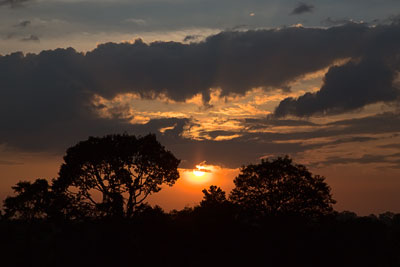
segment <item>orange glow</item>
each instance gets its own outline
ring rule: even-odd
[[[195,176],[199,176],[199,177],[204,175],[206,173],[200,170],[194,170],[193,173]]]
[[[191,184],[195,184],[204,186],[212,182],[213,179],[215,175],[214,173],[216,170],[216,166],[210,165],[205,165],[205,161],[196,165],[197,166],[193,169],[181,169],[181,176],[183,179]]]
[[[199,184],[203,184],[207,183],[211,181],[213,177],[213,172],[214,166],[208,165],[204,165],[205,162],[203,162],[198,165],[196,165],[196,168],[191,171],[184,171],[183,174],[186,180],[192,183]]]
[[[212,174],[208,173],[207,174],[203,172],[197,172],[196,170],[196,173],[195,172],[190,173],[192,172],[186,173],[186,175],[184,176],[190,183],[199,184],[205,184],[211,181],[212,179]],[[195,174],[198,173],[202,173],[204,174],[200,175]]]
[[[162,190],[158,193],[151,195],[148,200],[152,205],[156,204],[159,205],[166,210],[177,209],[182,209],[186,207],[193,207],[199,204],[199,203],[204,197],[202,190],[207,188],[211,185],[215,185],[221,187],[228,195],[234,186],[233,179],[239,174],[239,169],[232,169],[226,168],[216,165],[206,165],[204,162],[192,169],[179,168],[180,178],[172,187],[164,185]],[[200,171],[205,173],[201,176],[195,176],[194,171]]]

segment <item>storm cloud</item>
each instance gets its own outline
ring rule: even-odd
[[[366,27],[355,25],[349,25],[345,27],[328,29],[287,28],[279,30],[267,30],[240,32],[224,32],[207,38],[204,42],[187,44],[172,42],[156,42],[147,44],[139,40],[132,44],[121,44],[109,43],[101,45],[96,49],[86,54],[85,59],[92,84],[91,88],[105,97],[114,97],[117,93],[136,92],[144,96],[162,93],[175,100],[182,101],[199,93],[207,100],[210,88],[221,88],[223,94],[242,94],[256,87],[270,88],[286,88],[288,83],[308,73],[316,71],[328,66],[337,59],[358,56],[360,38],[363,31],[369,31]]]
[[[359,109],[367,105],[382,102],[392,102],[398,100],[400,95],[400,89],[397,80],[399,76],[400,64],[399,54],[400,32],[397,25],[379,27],[375,32],[371,33],[370,39],[362,49],[361,54],[359,58],[355,57],[349,62],[341,66],[337,66],[331,67],[325,76],[323,85],[320,90],[314,93],[307,93],[297,98],[287,98],[283,100],[275,110],[275,116],[280,117],[291,115],[302,117],[311,116],[317,114],[335,114],[342,113]]]
[[[37,55],[31,54],[26,56],[14,54],[0,58],[0,64],[4,73],[4,81],[0,81],[0,87],[6,84],[24,91],[39,90],[42,85],[62,94],[64,84],[73,82],[87,92],[99,94],[107,98],[111,98],[118,94],[136,92],[147,98],[163,93],[173,100],[182,101],[201,93],[207,101],[210,88],[221,88],[223,94],[242,94],[256,87],[268,89],[279,88],[287,88],[288,84],[304,75],[327,67],[337,60],[345,58],[360,58],[379,39],[381,28],[370,28],[364,25],[349,24],[344,26],[325,29],[303,28],[286,28],[278,30],[271,30],[222,32],[208,38],[203,42],[186,44],[175,42],[155,42],[148,44],[139,39],[132,43],[108,43],[100,45],[92,51],[85,54],[79,53],[72,49],[45,51]],[[388,45],[394,48],[400,41],[399,27],[393,25],[386,30],[393,33]],[[328,82],[335,80],[335,76],[342,76],[343,71],[333,68],[327,76],[325,88],[321,91],[330,91]],[[358,71],[358,67],[366,64],[346,65],[347,72]],[[57,83],[46,74],[54,72],[53,67],[57,70]],[[16,72],[11,71],[13,65],[20,66]],[[35,78],[32,73],[42,76],[41,80]],[[54,65],[49,69],[47,59]],[[369,71],[368,66],[360,71]],[[385,67],[383,63],[375,68]],[[376,47],[381,50],[386,47]],[[26,83],[21,83],[22,78]]]
[[[242,159],[250,160],[265,155],[265,151],[280,153],[300,152],[310,148],[299,143],[279,144],[275,140],[328,135],[332,134],[321,131],[284,134],[243,134],[240,138],[224,141],[201,141],[187,140],[181,136],[184,126],[189,123],[189,119],[176,118],[152,120],[145,124],[135,125],[123,118],[100,118],[97,112],[100,107],[93,104],[94,95],[98,95],[109,100],[120,94],[134,93],[150,99],[162,94],[176,101],[184,101],[198,94],[202,94],[205,104],[210,98],[210,88],[221,88],[222,95],[243,94],[256,87],[261,87],[266,91],[278,88],[287,88],[289,84],[307,74],[329,67],[324,84],[320,91],[307,97],[310,104],[303,104],[301,98],[282,101],[277,110],[277,117],[290,114],[304,116],[326,111],[341,112],[379,101],[391,101],[397,97],[398,92],[392,83],[398,66],[393,56],[400,42],[399,26],[393,25],[372,27],[354,23],[326,29],[308,28],[286,28],[269,30],[221,32],[198,43],[159,42],[147,43],[137,39],[134,43],[106,43],[87,53],[78,52],[71,48],[44,51],[39,54],[29,54],[15,53],[0,57],[0,143],[28,150],[62,150],[89,135],[99,135],[124,131],[139,134],[155,133],[161,128],[171,128],[159,136],[170,149],[175,148],[179,157],[195,159],[187,147],[201,147],[208,156],[198,161],[225,158],[221,155],[228,152],[243,154],[246,146],[252,146]],[[311,123],[276,119],[272,124],[276,126],[283,125],[319,127]],[[351,58],[344,66],[330,67],[336,60]],[[237,164],[241,159],[226,159],[227,164]],[[253,140],[264,140],[263,144]],[[247,123],[257,124],[248,119]],[[189,145],[183,150],[185,144]]]
[[[301,2],[299,3],[298,3],[297,7],[293,9],[293,11],[289,14],[293,15],[297,15],[305,13],[313,12],[313,11],[315,7],[312,5]]]
[[[275,111],[275,115],[279,117],[290,115],[294,115],[302,117],[317,114],[336,114],[361,108],[368,104],[380,102],[388,102],[396,100],[400,94],[400,90],[393,83],[397,73],[397,69],[392,69],[380,61],[370,60],[364,60],[359,63],[350,62],[341,67],[332,67],[325,76],[324,84],[318,92],[314,93],[307,93],[297,99],[291,98],[287,98],[281,102]]]

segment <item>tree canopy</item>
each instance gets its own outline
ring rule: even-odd
[[[202,190],[203,194],[204,194],[203,199],[200,203],[201,208],[202,207],[210,207],[220,205],[226,202],[227,201],[226,196],[226,194],[221,188],[214,185],[210,185],[209,189],[204,189]]]
[[[262,160],[260,164],[252,164],[242,168],[240,173],[234,180],[235,187],[230,194],[230,200],[234,203],[240,205],[243,209],[254,212],[258,214],[273,215],[294,214],[299,215],[310,216],[328,214],[333,211],[332,204],[337,202],[331,198],[330,187],[324,182],[325,178],[318,175],[312,175],[305,166],[294,164],[288,156],[286,157],[279,157],[274,160]]]
[[[53,188],[46,179],[38,178],[34,182],[26,181],[21,181],[11,188],[14,190],[15,196],[9,196],[4,201],[5,212],[4,217],[10,219],[18,219],[28,221],[39,219],[75,219],[84,217],[90,215],[90,207],[84,203],[77,202],[76,199],[66,194],[53,190]]]
[[[180,162],[172,153],[166,150],[156,139],[155,135],[150,134],[139,138],[132,135],[122,134],[124,135],[108,135],[104,137],[90,137],[67,150],[64,160],[59,172],[59,176],[53,183],[54,190],[70,195],[80,202],[91,205],[100,215],[125,216],[129,217],[133,215],[135,208],[145,200],[147,196],[160,190],[162,184],[173,185],[179,177],[177,168]]]
[[[32,183],[28,181],[20,181],[14,186],[12,188],[17,195],[13,197],[7,197],[4,202],[5,212],[5,217],[10,218],[19,218],[25,220],[39,219],[47,216],[48,212],[48,208],[51,200],[49,189],[49,185],[46,179],[38,179]]]

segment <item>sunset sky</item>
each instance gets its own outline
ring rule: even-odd
[[[400,212],[400,0],[318,0],[302,2],[287,0],[0,0],[0,201],[12,193],[11,186],[20,180],[56,177],[66,149],[89,136],[126,132],[137,135],[156,133],[159,141],[179,159],[181,176],[176,185],[150,197],[150,201],[169,210],[199,204],[202,189],[214,183],[229,192],[241,166],[266,158],[289,155],[298,163],[306,165],[313,173],[325,176],[335,198],[337,210],[351,210],[363,215],[387,211]],[[197,165],[207,170],[203,176],[195,176],[192,171]]]

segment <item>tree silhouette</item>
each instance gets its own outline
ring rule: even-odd
[[[226,227],[233,222],[238,210],[236,208],[226,197],[226,194],[221,188],[214,185],[212,185],[207,189],[202,190],[204,195],[202,200],[199,206],[194,207],[191,214],[192,219],[196,220],[199,224],[204,226],[207,225],[215,230],[223,225]]]
[[[260,164],[243,167],[240,174],[234,180],[235,187],[230,194],[230,198],[233,203],[240,205],[243,209],[257,214],[268,215],[280,215],[287,214],[307,216],[312,216],[328,214],[333,211],[332,204],[337,202],[331,198],[330,188],[324,181],[324,177],[317,175],[312,175],[305,166],[293,164],[292,160],[287,156],[285,157],[279,157],[274,160],[263,160]]]
[[[144,202],[147,196],[160,190],[162,184],[173,185],[179,177],[177,168],[180,161],[170,152],[166,150],[156,139],[155,135],[150,134],[140,138],[130,135],[125,134],[121,135],[110,135],[103,137],[90,137],[67,150],[63,163],[60,169],[59,176],[53,183],[54,191],[63,192],[81,203],[91,205],[98,214],[109,216],[122,216],[131,217],[137,206]],[[96,198],[96,193],[101,196]]]
[[[12,197],[7,197],[4,201],[5,213],[4,217],[11,219],[16,218],[24,220],[28,220],[39,219],[47,217],[48,209],[50,201],[49,185],[46,179],[38,179],[33,183],[26,181],[19,181],[16,185],[12,187],[16,196]]]
[[[226,196],[226,194],[221,188],[214,185],[211,185],[207,191],[207,189],[203,189],[202,191],[204,195],[203,199],[200,203],[201,208],[202,207],[208,207],[217,206],[222,204],[227,201]]]
[[[8,219],[16,219],[29,221],[39,219],[53,219],[57,220],[62,219],[80,219],[90,214],[90,207],[89,207],[83,203],[78,203],[75,198],[71,198],[69,195],[54,190],[54,188],[50,185],[46,179],[36,179],[33,183],[26,181],[19,182],[11,188],[14,190],[15,196],[9,196],[4,201],[5,212],[4,217]]]

